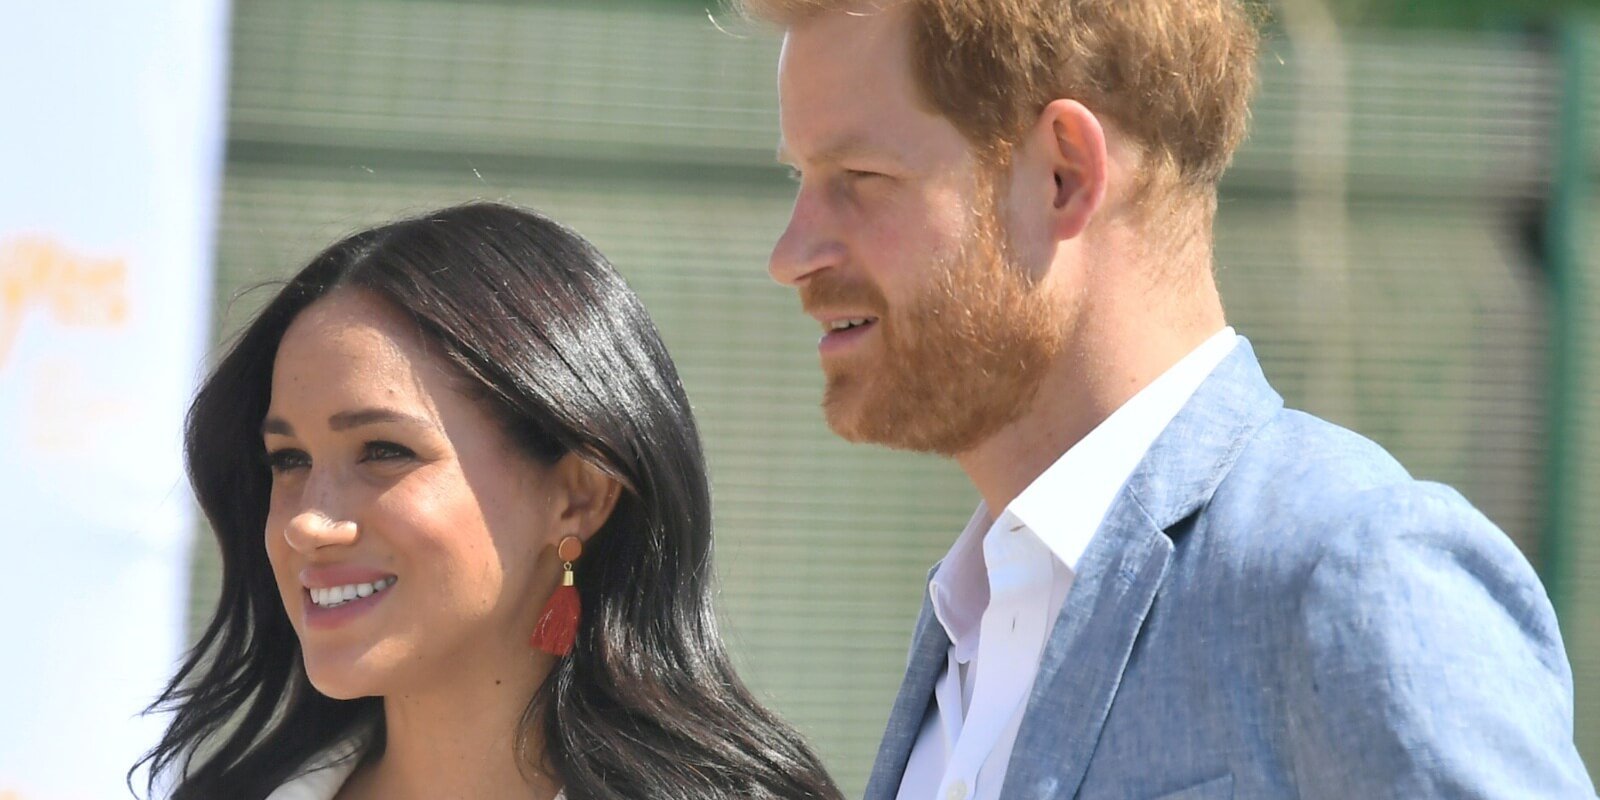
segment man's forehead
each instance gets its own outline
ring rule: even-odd
[[[779,7],[787,6],[774,14],[760,16],[769,22],[776,23],[782,31],[786,31],[828,14],[840,14],[852,16],[866,16],[894,10],[912,5],[917,0],[805,0],[797,3],[776,2]]]
[[[791,22],[785,26],[780,47],[780,54],[789,52],[796,44],[803,46],[819,44],[880,48],[890,39],[903,37],[909,38],[911,17],[904,3],[875,3],[871,4],[848,4],[841,7],[821,10]]]
[[[779,160],[791,164],[797,157],[812,163],[868,155],[892,156],[900,152],[895,136],[882,130],[921,110],[920,96],[910,69],[908,49],[885,42],[884,26],[834,13],[833,30],[809,29],[787,33],[779,65],[778,86],[781,136],[778,145]]]
[[[785,29],[779,53],[779,88],[797,78],[827,74],[857,79],[864,74],[885,75],[903,70],[910,73],[910,26],[908,17],[896,9],[859,11],[843,9],[820,12]]]

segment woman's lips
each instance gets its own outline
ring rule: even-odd
[[[391,595],[397,589],[398,579],[391,576],[375,584],[361,584],[356,586],[373,586],[371,592],[363,596],[357,588],[354,598],[333,600],[335,596],[341,598],[349,594],[343,586],[311,588],[304,589],[302,593],[302,606],[306,627],[315,630],[330,630],[350,623],[371,611]],[[333,603],[327,605],[318,603],[318,599]],[[319,594],[313,598],[313,591]]]
[[[394,591],[399,581],[398,576],[376,569],[358,565],[341,564],[311,566],[301,570],[299,577],[302,585],[302,603],[306,628],[324,630],[340,627],[371,611]]]

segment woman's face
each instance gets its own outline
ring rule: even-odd
[[[289,326],[277,352],[263,434],[273,479],[264,541],[284,606],[301,642],[308,676],[321,693],[340,699],[426,690],[434,681],[458,679],[466,673],[526,668],[530,659],[527,638],[560,573],[550,546],[575,529],[567,500],[569,464],[545,466],[514,450],[502,428],[480,404],[461,394],[451,370],[410,321],[391,306],[358,289],[338,289],[309,306]]]

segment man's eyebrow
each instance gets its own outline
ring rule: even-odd
[[[381,423],[397,423],[408,424],[420,427],[434,427],[433,422],[425,418],[385,408],[365,408],[336,413],[329,418],[329,427],[335,431],[343,431],[362,426]],[[281,418],[268,416],[262,423],[262,435],[273,434],[288,436],[294,435],[292,426]]]
[[[859,134],[852,134],[840,138],[819,149],[808,161],[815,164],[835,164],[850,158],[864,156],[890,159],[898,162],[899,158],[896,154],[875,145]],[[795,156],[788,148],[786,142],[780,139],[776,154],[776,160],[781,164],[794,165]]]

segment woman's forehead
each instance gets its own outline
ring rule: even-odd
[[[274,408],[298,399],[351,403],[379,403],[433,409],[436,394],[449,386],[447,365],[428,346],[414,322],[387,302],[364,292],[340,289],[310,305],[290,324],[280,343],[274,365],[272,383]]]

